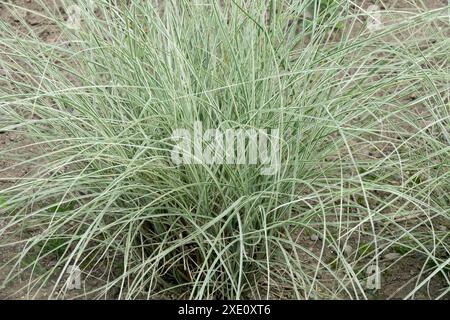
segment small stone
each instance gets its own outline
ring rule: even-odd
[[[35,14],[31,14],[29,11],[27,14],[26,12],[26,18],[29,25],[34,26],[38,25],[41,21],[41,17]]]
[[[24,19],[27,13],[26,11],[21,9],[22,10],[14,10],[13,13],[13,18],[14,22],[20,22],[22,18],[23,19]]]
[[[395,253],[391,253],[384,255],[384,257],[383,258],[388,261],[396,260],[397,259],[401,257],[402,256],[398,253],[397,253],[393,252]]]
[[[345,245],[343,249],[344,253],[346,256],[350,256],[352,254],[353,250],[353,248],[349,245]]]
[[[439,231],[446,232],[448,231],[448,228],[446,226],[442,225],[438,225],[437,228]]]
[[[313,241],[317,241],[319,239],[318,235],[314,234],[313,233],[310,237],[311,240]]]

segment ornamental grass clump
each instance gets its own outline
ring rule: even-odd
[[[449,30],[447,10],[417,10],[405,19],[393,20],[374,32],[366,28],[368,12],[345,1],[320,8],[311,1],[285,1],[278,5],[262,1],[131,1],[127,4],[101,0],[92,7],[88,1],[78,3],[79,17],[63,17],[42,2],[41,17],[60,32],[55,42],[42,41],[40,34],[28,27],[18,28],[0,21],[0,65],[5,72],[0,77],[0,130],[22,135],[24,144],[12,144],[0,150],[5,166],[0,168],[0,240],[0,247],[21,246],[17,254],[1,268],[7,273],[4,287],[24,276],[28,280],[22,287],[32,298],[45,288],[54,298],[67,296],[67,271],[77,265],[81,272],[84,290],[69,292],[76,297],[131,299],[138,298],[238,299],[267,298],[309,299],[338,298],[367,299],[383,287],[383,277],[406,259],[414,257],[417,269],[402,297],[413,298],[433,281],[443,284],[433,298],[442,298],[449,294],[449,247],[450,203]],[[246,156],[244,163],[195,161],[174,163],[172,153],[179,142],[172,136],[175,130],[192,133],[200,121],[204,130],[279,131],[279,149],[266,149],[280,160],[277,170],[264,174],[264,162],[247,162],[252,139],[246,135],[244,150],[228,149],[236,156]],[[27,174],[8,184],[7,171],[23,165],[31,168]],[[14,14],[24,9],[4,2],[4,6]],[[311,17],[303,18],[311,6],[318,8]],[[392,251],[399,255],[394,260],[384,259]],[[200,158],[209,145],[203,140]],[[20,233],[20,239],[12,239],[7,235]]]

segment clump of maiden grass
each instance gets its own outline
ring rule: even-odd
[[[386,275],[405,258],[413,257],[417,268],[401,297],[414,298],[434,281],[443,284],[432,298],[442,298],[449,293],[449,245],[450,203],[449,30],[447,10],[419,10],[372,33],[366,27],[367,12],[344,1],[324,7],[311,18],[302,18],[315,1],[285,1],[277,6],[260,1],[228,1],[131,1],[128,5],[96,0],[94,9],[81,5],[80,29],[69,28],[63,18],[42,3],[41,16],[60,33],[56,42],[47,43],[31,28],[20,29],[0,21],[0,65],[5,72],[0,76],[0,130],[24,136],[25,145],[12,144],[0,150],[5,166],[1,167],[0,246],[20,245],[20,252],[3,268],[5,287],[24,275],[30,280],[22,288],[32,297],[45,289],[55,297],[66,297],[67,268],[74,265],[80,268],[85,289],[70,294],[98,298],[208,298],[212,299],[271,298],[307,299],[338,298],[369,299],[373,293],[368,284],[368,268],[379,268],[382,292]],[[280,170],[273,175],[261,175],[261,165],[174,164],[170,157],[175,143],[170,137],[176,128],[192,129],[197,120],[207,129],[280,129]],[[19,166],[30,166],[30,173],[7,185],[7,172]],[[24,10],[7,3],[3,5],[13,12]],[[383,258],[391,252],[399,253],[397,260]],[[9,236],[20,232],[21,241]],[[33,146],[33,154],[22,156]],[[385,11],[395,17],[395,10]]]

